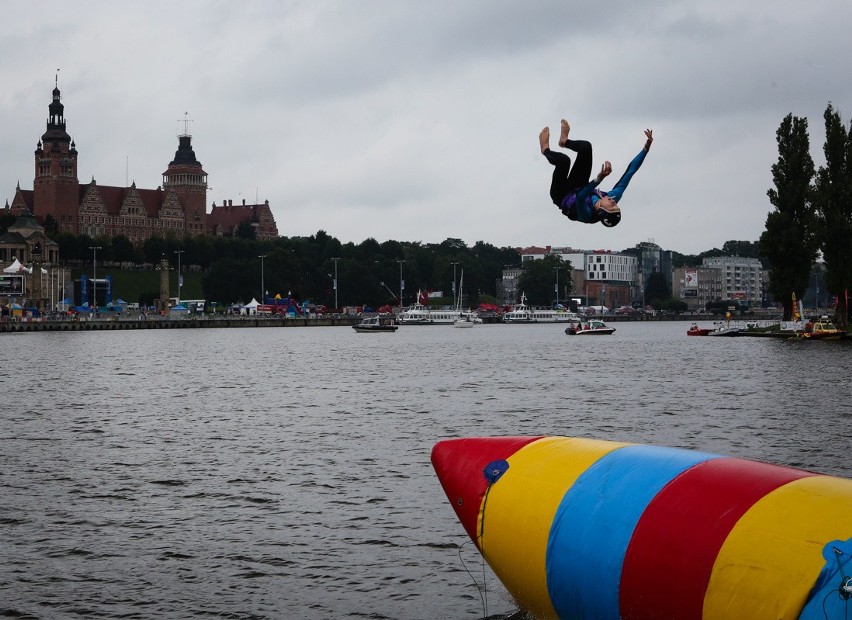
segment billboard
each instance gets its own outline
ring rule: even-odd
[[[696,269],[685,270],[685,279],[684,288],[698,288],[698,273]]]
[[[12,275],[4,274],[0,276],[0,296],[19,296],[24,294],[24,275]]]

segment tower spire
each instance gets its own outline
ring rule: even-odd
[[[182,134],[178,134],[179,137],[191,137],[191,133],[189,131],[189,126],[192,122],[188,117],[188,111],[185,111],[183,120],[178,119],[178,123],[182,122],[184,126],[184,130]]]

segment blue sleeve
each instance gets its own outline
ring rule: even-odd
[[[618,202],[623,195],[632,177],[640,167],[644,161],[647,151],[643,148],[637,156],[636,155],[629,165],[626,171],[612,189],[606,193],[617,202]]]
[[[584,223],[590,223],[598,221],[594,215],[594,211],[590,197],[600,182],[595,178],[576,192],[576,208],[577,220]]]

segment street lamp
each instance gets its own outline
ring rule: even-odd
[[[177,303],[176,305],[180,304],[181,294],[182,277],[181,266],[181,255],[186,251],[182,250],[178,250],[173,253],[177,254],[178,264],[178,276]]]
[[[265,299],[265,295],[264,270],[264,258],[268,255],[257,255],[261,260],[261,303],[264,304],[266,303]]]
[[[333,285],[334,283],[335,301],[335,311],[337,311],[338,307],[338,261],[341,260],[339,257],[335,257],[330,260],[333,260],[335,265],[334,270],[334,280]]]
[[[93,298],[94,302],[95,314],[97,311],[97,307],[96,280],[96,251],[103,248],[100,246],[88,246],[93,252]]]
[[[404,286],[404,282],[402,274],[402,266],[405,261],[406,260],[400,259],[395,262],[399,262],[400,293],[399,297],[400,311],[402,310],[403,303],[402,298]]]

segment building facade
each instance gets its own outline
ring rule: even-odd
[[[257,239],[273,239],[279,235],[268,200],[261,204],[233,206],[229,200],[227,209],[213,205],[210,214],[206,209],[208,183],[207,176],[192,147],[191,134],[179,135],[178,149],[162,176],[162,185],[155,189],[138,189],[134,181],[129,187],[99,186],[94,179],[82,185],[77,178],[78,153],[75,142],[67,132],[64,110],[58,85],[53,89],[45,133],[37,143],[34,155],[35,173],[33,190],[24,190],[18,184],[12,204],[6,208],[17,214],[28,212],[43,224],[52,217],[61,232],[111,237],[123,235],[137,245],[154,236],[190,237],[208,234],[232,237],[241,226],[251,226]]]
[[[689,311],[705,311],[708,303],[723,300],[722,273],[719,269],[708,267],[683,267],[674,270],[672,279],[673,293],[674,297],[686,303]]]
[[[605,306],[611,309],[631,304],[636,295],[635,286],[638,276],[638,263],[635,256],[607,251],[597,250],[586,254],[585,277],[585,294],[587,306]]]
[[[686,267],[675,270],[673,277],[673,296],[685,302],[692,311],[706,309],[708,303],[726,301],[751,307],[762,307],[765,295],[765,276],[759,259],[726,256],[704,258],[702,267]]]
[[[734,300],[746,305],[758,307],[762,305],[763,295],[762,276],[763,270],[759,259],[727,256],[720,257],[709,257],[703,259],[703,266],[720,270],[722,299]]]
[[[522,263],[533,260],[538,260],[550,255],[557,255],[565,261],[570,261],[573,269],[572,278],[572,298],[580,299],[579,304],[590,306],[604,305],[612,308],[630,304],[637,294],[638,264],[636,257],[630,255],[601,250],[588,251],[569,248],[539,247],[517,248]],[[516,281],[521,270],[504,270],[504,282],[508,276]],[[510,290],[510,286],[504,285],[504,290]]]

